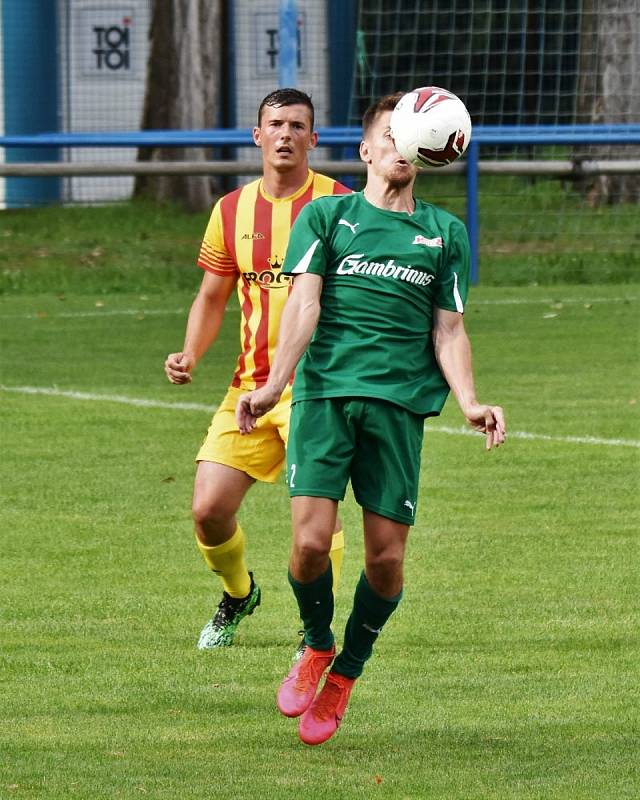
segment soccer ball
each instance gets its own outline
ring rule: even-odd
[[[450,164],[464,153],[470,141],[472,128],[469,114],[463,102],[454,94],[444,89],[432,86],[417,88],[403,95],[393,110],[390,121],[391,134],[398,152],[404,159],[418,167],[440,167]]]

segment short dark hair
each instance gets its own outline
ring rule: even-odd
[[[282,88],[274,91],[267,95],[262,101],[258,110],[258,128],[261,123],[262,113],[265,106],[278,107],[296,105],[304,105],[310,110],[311,116],[311,128],[313,131],[314,123],[314,107],[310,96],[303,91],[293,88]]]
[[[363,135],[365,135],[374,123],[380,114],[387,111],[392,111],[399,100],[403,96],[404,92],[394,92],[396,93],[385,95],[372,104],[365,112],[362,123]]]

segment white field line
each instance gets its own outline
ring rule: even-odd
[[[151,309],[140,308],[136,309],[114,309],[52,313],[45,312],[24,314],[0,314],[0,319],[33,319],[56,318],[87,318],[121,316],[138,316],[169,315],[186,314],[187,309]],[[638,299],[634,296],[627,297],[563,298],[492,298],[475,300],[471,299],[468,303],[468,307],[478,306],[523,305],[578,304],[611,303],[633,302]],[[233,306],[226,310],[233,312],[239,310]]]
[[[608,439],[590,436],[555,436],[531,433],[520,431],[509,431],[507,435],[508,439],[518,439],[592,445],[598,445],[619,447],[622,446],[640,448],[640,441],[627,439]],[[428,431],[457,435],[474,436],[482,435],[472,429],[461,426],[457,428],[446,426],[432,425],[428,422],[424,425]]]
[[[19,394],[51,396],[90,402],[110,402],[139,407],[164,409],[182,411],[194,411],[212,413],[216,407],[198,403],[169,402],[118,395],[100,394],[59,389],[55,387],[9,386],[0,385],[0,391]],[[628,439],[608,439],[590,436],[555,436],[518,431],[508,433],[508,439],[517,439],[574,444],[640,448],[640,441]],[[435,424],[429,420],[424,424],[428,432],[468,436],[481,436],[477,432],[465,427],[452,427]]]
[[[209,406],[197,403],[169,402],[136,398],[120,395],[99,394],[67,390],[61,390],[54,387],[12,386],[11,387],[0,385],[0,391],[31,395],[42,395],[54,397],[61,397],[74,400],[97,402],[107,402],[116,403],[139,407],[166,409],[185,411],[203,411],[211,413],[215,410],[215,406]]]
[[[556,304],[583,304],[587,305],[595,303],[616,303],[631,302],[637,299],[634,295],[625,297],[614,297],[608,298],[604,297],[566,298],[506,298],[470,299],[467,304],[470,308],[476,305],[507,305]]]

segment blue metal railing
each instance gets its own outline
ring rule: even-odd
[[[132,147],[253,146],[252,128],[238,129],[207,129],[187,131],[177,130],[164,130],[125,132],[100,132],[48,133],[0,136],[0,147]],[[545,144],[640,144],[640,123],[615,125],[501,126],[475,126],[473,132],[473,142],[480,146],[497,145],[507,146]],[[357,146],[361,138],[361,129],[356,127],[318,127],[319,143],[323,146]]]
[[[478,253],[479,247],[479,149],[484,146],[555,145],[601,145],[640,144],[640,123],[613,125],[498,126],[476,126],[466,154],[467,202],[467,224],[471,247],[471,281],[477,284],[479,275]],[[13,135],[0,137],[0,147],[41,148],[84,147],[241,147],[253,145],[252,128],[239,129],[209,129],[186,131],[170,130],[158,131],[79,133],[46,133],[26,135]],[[320,146],[357,147],[361,138],[361,129],[354,127],[318,127]]]

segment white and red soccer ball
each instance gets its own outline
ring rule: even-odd
[[[418,88],[403,95],[396,105],[391,115],[390,126],[396,149],[403,158],[418,167],[441,167],[452,163],[464,153],[470,141],[472,128],[470,116],[463,102],[454,94],[444,89],[432,86]]]

